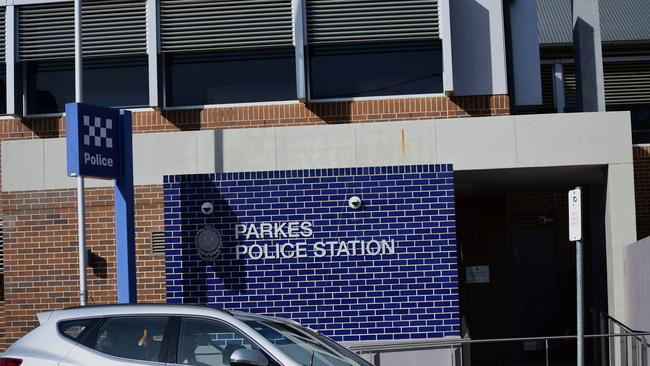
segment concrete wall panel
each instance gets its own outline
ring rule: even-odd
[[[517,146],[518,166],[548,166],[602,164],[606,162],[613,163],[623,163],[632,162],[631,124],[628,112],[586,113],[516,116]]]
[[[357,166],[372,166],[418,164],[429,164],[437,161],[435,147],[435,124],[428,122],[413,122],[395,123],[391,122],[378,124],[356,124],[356,148]]]
[[[456,170],[494,169],[512,167],[517,165],[514,122],[513,118],[496,120],[491,118],[470,118],[472,119],[448,120],[437,121],[436,131],[437,135],[437,153],[439,161],[453,163]]]
[[[344,167],[352,167],[356,165],[355,126],[350,124],[344,125],[313,126],[297,127],[285,127],[277,129],[277,168],[281,170],[318,168],[319,167],[329,167],[333,168]]]
[[[3,141],[0,146],[2,150],[2,187],[4,191],[21,190],[35,190],[44,188],[44,169],[43,140],[22,140],[20,141]]]
[[[228,172],[245,171],[256,171],[273,170],[277,167],[276,144],[276,129],[272,128],[261,128],[259,129],[241,129],[216,131],[215,138],[216,160],[216,172],[224,171]]]

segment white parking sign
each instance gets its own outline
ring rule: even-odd
[[[569,191],[568,197],[569,211],[569,233],[570,241],[577,241],[582,240],[582,220],[581,213],[582,215],[581,198],[581,188],[576,188],[576,189]]]

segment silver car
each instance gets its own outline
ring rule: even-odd
[[[286,319],[213,309],[208,307],[175,305],[108,305],[75,308],[38,314],[39,325],[11,346],[0,359],[0,366],[97,366],[162,365],[236,366],[373,366],[364,360],[331,340],[292,321]]]

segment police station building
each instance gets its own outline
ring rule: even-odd
[[[640,80],[631,95],[616,94],[618,111],[594,113],[556,113],[560,84],[547,73],[549,65],[568,63],[566,56],[549,53],[553,45],[539,42],[550,31],[533,2],[490,0],[237,0],[84,0],[82,6],[83,103],[132,110],[138,302],[199,304],[291,318],[357,349],[401,348],[406,352],[371,352],[365,356],[382,365],[434,360],[442,365],[460,364],[458,340],[575,334],[575,248],[568,238],[567,191],[582,186],[585,257],[585,309],[588,332],[600,332],[593,321],[607,315],[635,328],[642,328],[634,309],[625,247],[649,234],[650,221],[645,196],[650,190],[650,149],[632,144],[633,124],[629,110],[642,111],[650,104],[650,83]],[[5,347],[32,328],[38,311],[78,305],[76,179],[67,176],[65,104],[75,100],[74,8],[72,0],[0,0],[3,94],[0,99],[1,191],[0,217],[3,230],[4,289],[0,309],[0,339]],[[113,181],[88,179],[85,186],[89,304],[115,303],[117,294]],[[538,357],[539,343],[471,346],[472,365],[508,364]],[[116,122],[99,118],[85,121],[80,140],[109,150],[114,142],[107,137]],[[557,341],[548,346],[558,360],[575,360],[575,343]],[[633,73],[642,79],[649,60],[643,53],[626,55],[616,54],[641,68]],[[85,163],[109,166],[114,163],[101,153],[82,155]],[[648,42],[650,35],[639,30],[638,49]],[[408,348],[421,342],[440,343],[422,350]],[[648,21],[625,15],[626,22],[644,24]]]

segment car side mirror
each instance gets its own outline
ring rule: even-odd
[[[249,349],[236,349],[232,354],[230,358],[230,366],[268,366],[269,362],[265,355],[261,351],[257,350]]]

